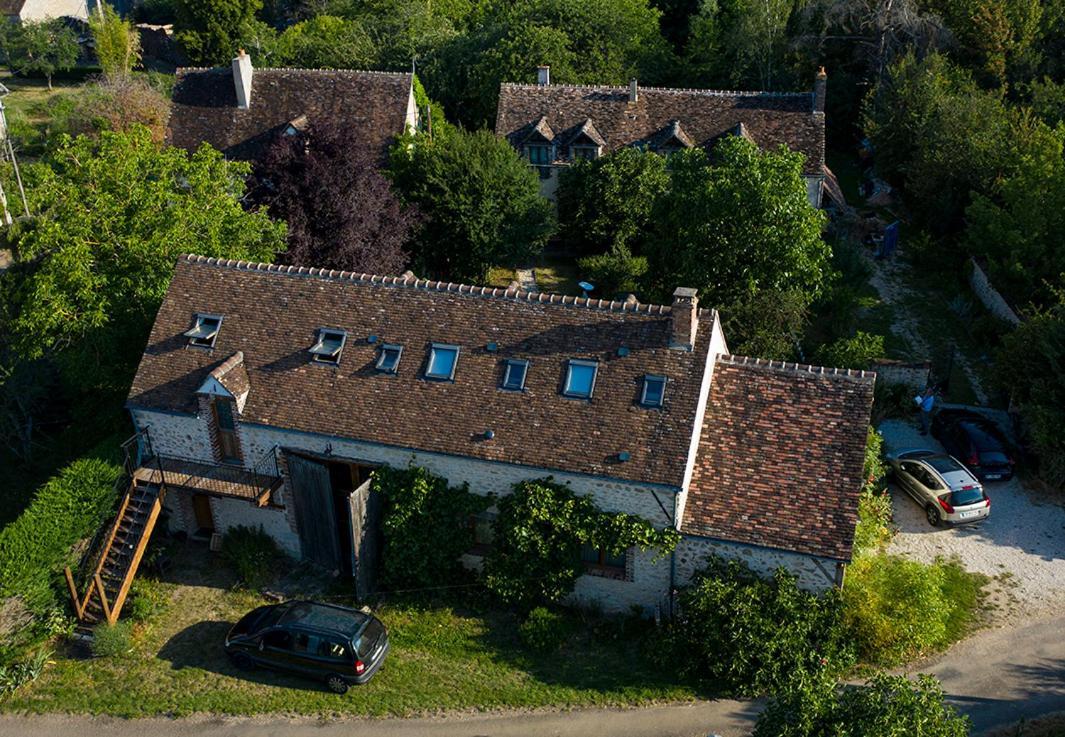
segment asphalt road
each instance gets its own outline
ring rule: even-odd
[[[706,737],[711,734],[732,737],[749,735],[761,704],[728,700],[624,710],[579,710],[557,713],[538,712],[521,714],[463,715],[421,719],[343,720],[227,719],[218,718],[122,720],[76,716],[0,717],[0,737],[223,737],[338,737],[364,733],[380,737],[642,737]],[[972,718],[974,733],[1051,712],[1065,711],[1065,616],[1057,616],[1010,628],[985,631],[958,645],[942,657],[921,664],[910,671],[932,673],[941,680],[950,701]]]

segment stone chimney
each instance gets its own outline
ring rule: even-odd
[[[635,77],[630,79],[629,88],[629,102],[636,102],[638,99],[638,82]]]
[[[546,65],[542,65],[537,68],[538,74],[538,86],[546,86],[550,85],[550,67]]]
[[[819,112],[823,113],[825,110],[825,101],[827,89],[827,74],[824,67],[820,67],[818,72],[815,77],[813,93],[813,106],[814,112]]]
[[[232,61],[232,70],[238,108],[245,109],[250,108],[253,70],[251,59],[241,48],[239,53]]]
[[[695,342],[698,325],[698,306],[697,289],[685,287],[677,287],[674,292],[671,311],[672,325],[670,348],[686,350],[692,350]]]

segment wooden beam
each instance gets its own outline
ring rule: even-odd
[[[111,605],[116,621],[127,596],[129,589],[149,540],[162,506],[162,499],[157,494],[145,524],[141,537],[138,541],[120,588]]]
[[[65,577],[69,590],[76,615],[79,621],[83,618],[84,610],[80,602],[80,598],[77,593],[76,587],[70,567],[65,567],[64,572]]]
[[[112,618],[112,611],[106,596],[104,585],[99,574],[95,574],[93,580],[99,596],[103,613],[106,621],[110,624],[114,624],[117,619],[117,611]]]

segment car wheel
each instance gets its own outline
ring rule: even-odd
[[[246,653],[239,652],[231,654],[231,660],[236,667],[241,670],[250,670],[254,668],[254,661]]]
[[[329,689],[335,693],[340,694],[346,693],[349,687],[345,679],[336,674],[334,674],[327,677],[326,682]]]
[[[930,525],[934,527],[938,527],[942,520],[941,514],[937,508],[931,504],[926,506],[926,518]]]

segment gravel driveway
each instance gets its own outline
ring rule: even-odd
[[[891,484],[895,523],[899,529],[887,552],[929,562],[940,556],[958,556],[967,569],[997,578],[999,585],[992,587],[993,602],[999,605],[994,619],[1008,621],[1026,618],[1065,605],[1065,494],[1049,498],[1027,488],[1016,478],[1008,482],[991,482],[984,486],[992,501],[991,515],[983,522],[955,528],[933,528],[926,521],[923,510],[897,486]],[[878,427],[885,439],[885,450],[926,447],[943,451],[938,442],[930,436],[922,437],[913,424],[899,420],[887,420]],[[1001,590],[995,595],[995,589],[1007,589],[1007,596]]]

